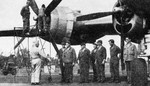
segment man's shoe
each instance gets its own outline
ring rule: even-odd
[[[31,85],[35,85],[37,83],[31,83]]]
[[[118,80],[113,81],[116,83],[117,83],[121,82]]]
[[[40,83],[35,83],[35,85],[40,85]]]
[[[96,81],[100,83],[101,83],[101,80]]]
[[[127,81],[128,84],[131,84],[131,81]]]
[[[81,84],[85,82],[83,81],[78,82]]]
[[[110,83],[114,82],[114,79],[112,79],[108,82]]]
[[[101,83],[104,83],[105,81],[105,79],[103,79],[102,78]]]
[[[62,80],[61,79],[60,83],[64,83],[66,81]]]
[[[94,79],[91,81],[96,82],[97,82],[97,79]]]

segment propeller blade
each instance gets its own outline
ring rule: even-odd
[[[36,15],[38,15],[38,11],[39,9],[35,1],[36,0],[29,0],[30,2],[30,6]]]
[[[53,0],[47,7],[45,10],[45,14],[48,16],[50,16],[50,12],[52,12],[62,0]]]
[[[23,39],[22,37],[14,47],[15,50],[22,42],[25,38],[24,36]]]
[[[95,13],[84,15],[78,16],[76,20],[78,21],[82,21],[94,19],[103,17],[111,15],[115,13],[116,12],[98,12],[100,13]]]

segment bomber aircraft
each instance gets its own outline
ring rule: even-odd
[[[133,42],[140,44],[141,40],[145,39],[145,35],[150,33],[149,32],[149,25],[150,17],[149,19],[150,11],[149,13],[150,7],[149,8],[150,2],[150,0],[119,0],[115,3],[112,11],[106,12],[100,12],[83,15],[78,11],[71,10],[70,8],[65,7],[61,7],[57,6],[60,4],[62,0],[53,0],[47,7],[45,11],[46,16],[50,18],[49,24],[49,28],[48,28],[46,33],[39,33],[39,32],[37,28],[38,27],[30,28],[30,35],[24,35],[23,32],[23,28],[16,28],[13,30],[0,30],[0,36],[15,36],[22,37],[22,39],[18,42],[14,48],[16,48],[25,38],[26,37],[34,37],[38,36],[43,39],[52,43],[57,52],[58,52],[58,48],[57,48],[56,44],[60,44],[64,37],[69,38],[69,41],[70,39],[72,45],[79,45],[81,42],[94,43],[96,39],[97,39],[105,35],[120,35],[122,40],[121,39],[121,43],[122,55],[123,55],[124,38],[125,36],[129,36]],[[112,22],[96,23],[88,23],[92,20],[105,17],[111,15],[112,15]],[[35,13],[37,16],[38,14],[38,7],[35,0],[29,0],[30,2],[30,6]]]

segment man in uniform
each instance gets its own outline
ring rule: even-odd
[[[91,64],[93,71],[93,80],[94,82],[97,81],[97,76],[96,69],[95,60],[95,56],[97,49],[97,45],[98,44],[94,43],[93,44],[94,49],[91,51],[91,55],[90,58]]]
[[[66,41],[66,48],[63,53],[63,57],[64,69],[64,79],[65,83],[71,83],[73,80],[73,67],[75,64],[76,62],[77,64],[76,58],[76,54],[75,49],[71,47],[70,42],[71,41]]]
[[[95,60],[96,64],[96,68],[98,77],[97,78],[98,82],[102,82],[102,84],[105,80],[105,67],[106,53],[106,48],[102,46],[102,40],[98,40],[97,43],[97,47],[96,56],[95,54],[96,62]]]
[[[90,56],[90,50],[86,48],[86,44],[85,43],[81,43],[81,48],[78,55],[79,62],[80,72],[80,83],[88,83],[89,81],[89,70]]]
[[[31,74],[31,84],[33,85],[37,85],[41,82],[40,81],[39,79],[40,79],[41,65],[41,57],[47,58],[46,57],[46,56],[39,48],[39,41],[35,41],[32,47],[30,52],[31,60],[32,73]]]
[[[27,0],[26,5],[22,8],[20,13],[22,17],[23,21],[23,34],[28,33],[30,28],[29,29],[30,25],[30,19],[29,21],[30,17],[30,11],[29,7],[30,1]]]
[[[61,82],[64,82],[64,67],[62,58],[64,50],[65,50],[65,42],[63,42],[61,43],[62,47],[59,51],[59,57],[60,63],[61,75]]]
[[[114,44],[114,40],[112,39],[109,40],[110,48],[110,68],[111,78],[110,82],[114,82],[118,83],[119,81],[119,57],[117,57],[121,54],[119,54],[121,51],[121,49],[117,46]]]
[[[43,3],[40,9],[39,8],[38,21],[38,28],[41,32],[41,30],[45,31],[46,30],[45,27],[46,17],[45,13],[45,9],[46,9],[44,4]]]
[[[135,45],[131,43],[131,38],[130,40],[127,36],[126,38],[126,44],[124,48],[124,60],[126,64],[127,78],[127,82],[130,83],[131,83],[131,61],[135,58],[137,58],[137,50]]]

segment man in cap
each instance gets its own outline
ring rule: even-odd
[[[105,80],[105,67],[106,53],[106,49],[103,45],[102,47],[102,40],[98,40],[97,43],[97,47],[96,56],[95,54],[96,62],[95,60],[96,64],[96,68],[98,77],[97,78],[98,82],[102,82],[102,84]]]
[[[78,56],[80,71],[80,83],[88,83],[89,81],[89,69],[90,55],[90,50],[86,48],[86,44],[85,43],[81,43],[81,50],[80,48]]]
[[[93,51],[92,49],[90,58],[91,64],[93,71],[93,81],[97,81],[97,77],[96,68],[95,60],[95,56],[97,49],[97,44],[95,43],[93,43]]]
[[[65,83],[71,83],[73,80],[73,67],[75,64],[76,62],[77,64],[76,55],[75,49],[71,47],[70,42],[71,41],[66,41],[66,48],[63,53],[63,57],[64,69],[64,77],[65,81],[64,79]]]
[[[29,6],[30,2],[31,1],[27,0],[26,5],[22,8],[20,13],[22,17],[23,21],[23,34],[28,33],[30,28],[30,11]]]
[[[60,65],[61,73],[61,82],[64,82],[64,67],[62,57],[63,57],[63,53],[65,49],[65,42],[63,42],[61,43],[62,47],[59,51],[59,56],[58,57],[60,61]]]
[[[135,45],[131,43],[131,39],[128,37],[127,36],[125,42],[126,40],[126,44],[124,48],[124,60],[126,65],[127,77],[127,82],[130,83],[131,83],[131,61],[136,58],[137,58],[137,50]]]
[[[32,71],[31,76],[31,83],[32,85],[36,85],[40,84],[40,80],[38,79],[40,79],[41,65],[41,59],[42,57],[46,58],[46,56],[39,48],[39,41],[35,41],[33,44],[33,45],[30,52],[31,60]]]
[[[111,80],[109,82],[115,82],[118,83],[119,82],[119,58],[120,56],[119,55],[120,55],[121,49],[120,48],[114,44],[114,40],[112,39],[109,40],[109,44],[110,44],[110,73],[111,73]],[[118,57],[119,56],[119,57]]]
[[[46,19],[45,10],[46,9],[44,4],[43,3],[40,9],[39,8],[38,21],[38,28],[41,32],[41,30],[43,31],[47,30],[45,28]]]

